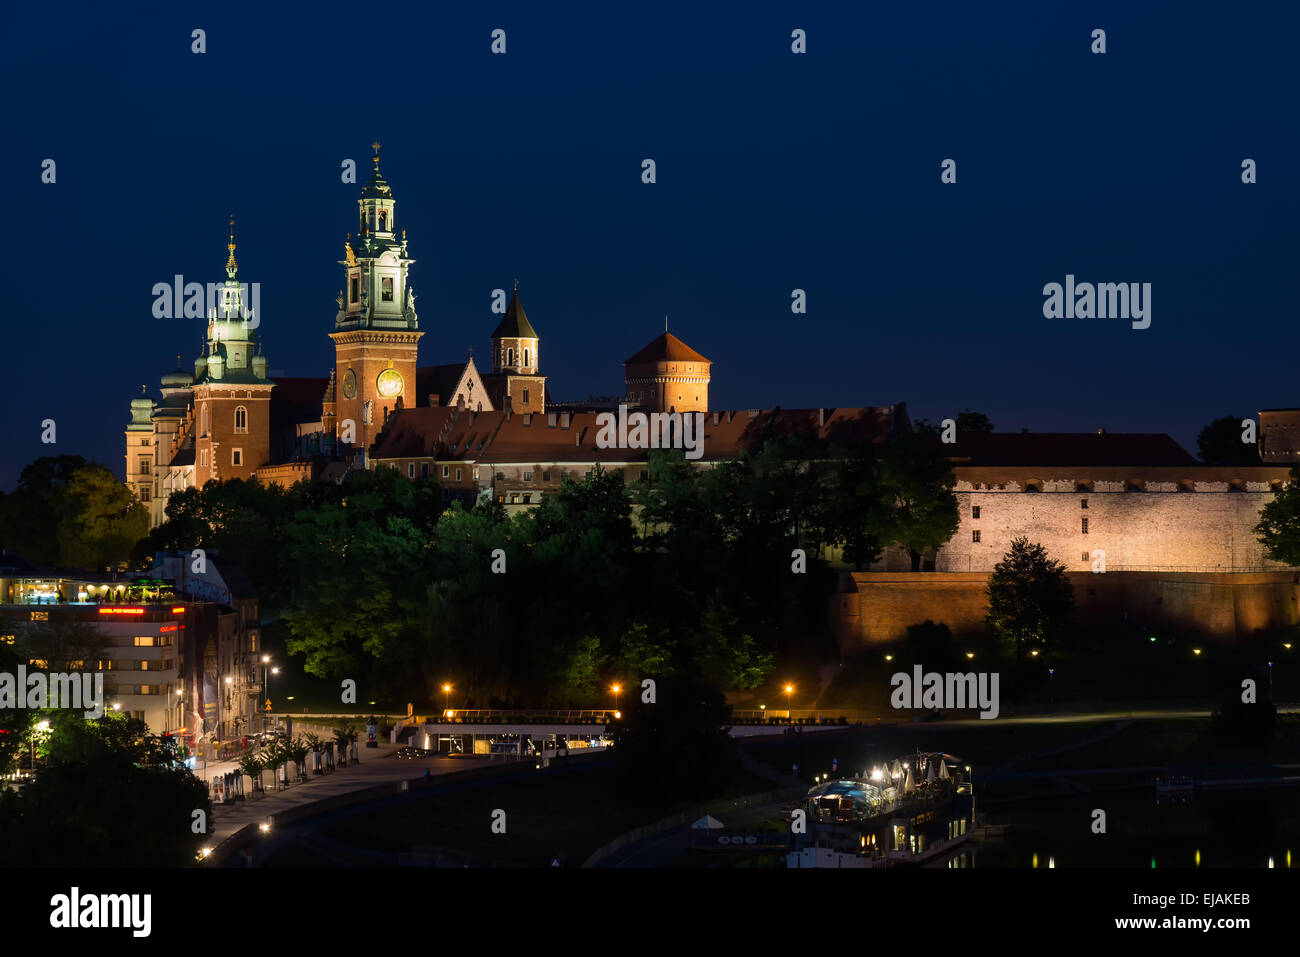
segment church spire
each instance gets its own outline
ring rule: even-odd
[[[234,241],[233,234],[234,223],[233,214],[231,214],[229,222],[229,234],[228,249],[229,253],[226,265],[226,271],[229,279],[235,279],[237,272],[237,264],[235,256],[236,245]]]

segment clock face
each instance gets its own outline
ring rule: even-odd
[[[403,386],[403,378],[395,369],[387,369],[379,374],[376,385],[380,396],[387,398],[391,398],[402,392]]]
[[[356,394],[356,373],[350,368],[344,376],[342,386],[344,397],[348,399],[354,398]]]

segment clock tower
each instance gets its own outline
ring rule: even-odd
[[[358,201],[359,215],[357,239],[348,236],[344,252],[345,285],[337,300],[335,331],[329,334],[335,345],[334,395],[336,412],[335,431],[341,449],[365,454],[394,409],[415,407],[417,343],[421,335],[408,274],[410,263],[404,229],[397,239],[393,193],[379,172],[379,143],[374,143],[373,172]]]

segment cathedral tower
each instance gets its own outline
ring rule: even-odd
[[[274,385],[267,377],[267,358],[261,354],[255,331],[260,320],[243,301],[244,292],[238,280],[232,218],[226,281],[221,288],[221,304],[210,310],[204,352],[196,361],[192,388],[194,415],[194,485],[200,489],[208,480],[250,479],[256,469],[268,463],[270,452],[270,397]]]
[[[529,321],[519,300],[516,279],[515,287],[505,315],[492,336],[492,374],[484,377],[484,384],[496,409],[509,408],[516,413],[541,413],[545,411],[545,377],[538,374],[539,366],[539,337]]]
[[[711,362],[673,335],[665,332],[624,362],[627,403],[649,411],[670,412],[707,412]]]
[[[345,242],[345,258],[339,261],[345,272],[345,290],[339,294],[334,332],[329,334],[335,345],[335,429],[342,449],[366,452],[394,409],[415,407],[417,345],[421,335],[407,270],[414,261],[408,255],[404,229],[400,240],[396,238],[395,201],[379,170],[379,143],[374,143],[374,172],[362,191],[359,206],[358,239]]]

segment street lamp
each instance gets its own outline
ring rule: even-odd
[[[615,682],[611,687],[611,689],[614,699],[615,710],[617,711],[618,707],[618,696],[621,690],[621,685]]]
[[[784,692],[787,698],[787,718],[792,719],[791,703],[792,699],[791,697],[795,687],[791,684],[786,684],[783,689]]]

